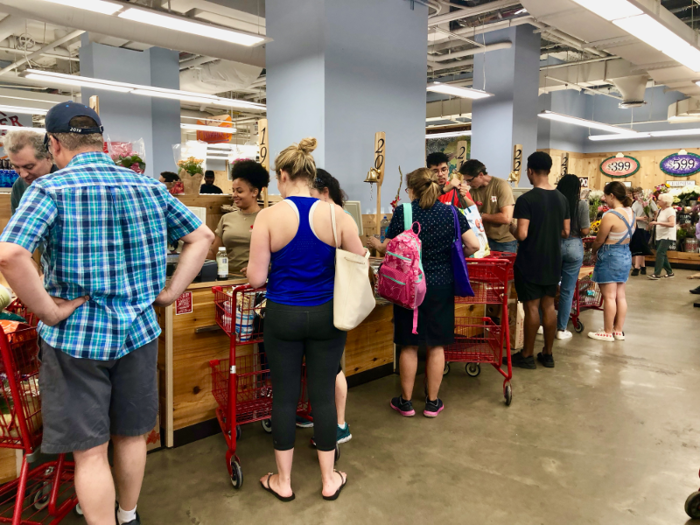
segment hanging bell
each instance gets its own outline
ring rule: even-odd
[[[380,174],[379,171],[375,168],[373,167],[368,171],[367,176],[364,182],[372,184],[380,182],[379,181]]]

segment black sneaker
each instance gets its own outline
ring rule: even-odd
[[[128,522],[126,522],[122,525],[141,525],[140,518],[137,510],[136,514],[136,518],[135,519]],[[119,523],[118,516],[118,503],[115,509],[115,517],[117,525]]]
[[[553,355],[551,354],[546,354],[542,352],[541,352],[537,354],[537,361],[538,361],[544,366],[548,368],[554,368],[555,364],[554,362]]]
[[[642,274],[640,275],[644,275],[648,274],[646,272],[646,267],[642,267],[640,273]]]
[[[512,366],[527,369],[536,369],[537,367],[533,356],[528,357],[524,357],[521,351],[511,355]],[[507,357],[503,357],[503,364],[507,365]]]
[[[405,417],[411,417],[415,416],[415,411],[412,405],[411,401],[404,400],[401,396],[399,396],[392,399],[390,404],[391,408],[395,410]]]
[[[634,276],[638,276],[640,273],[640,269],[638,268],[634,268],[632,271],[631,275]]]
[[[438,416],[440,412],[444,410],[444,403],[439,398],[434,401],[430,401],[426,396],[425,406],[423,414],[425,417],[434,418]]]
[[[673,278],[675,277],[675,273],[671,272],[673,273],[670,273],[664,276],[664,278],[671,279],[669,278]]]
[[[692,290],[690,290],[690,293],[693,294],[700,295],[700,286]]]

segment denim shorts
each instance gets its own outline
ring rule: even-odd
[[[598,252],[594,270],[591,280],[599,284],[616,283],[626,283],[630,274],[632,255],[628,244],[623,244],[617,245],[607,244],[602,246]]]

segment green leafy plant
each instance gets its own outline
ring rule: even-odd
[[[204,160],[200,159],[196,159],[195,157],[189,157],[186,159],[180,160],[178,163],[178,167],[182,170],[193,176],[199,174],[203,174],[202,164]]]

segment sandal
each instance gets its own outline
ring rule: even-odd
[[[291,496],[286,497],[282,496],[271,488],[270,481],[271,476],[272,477],[273,473],[269,473],[267,480],[267,488],[261,480],[260,483],[263,489],[272,494],[278,499],[283,502],[289,502],[295,500],[295,495],[293,492]]]
[[[344,478],[341,473],[334,469],[334,472],[338,474],[341,478],[342,484],[332,496],[328,496],[322,495],[323,499],[325,500],[332,501],[337,500],[341,492],[347,483],[347,476]]]

